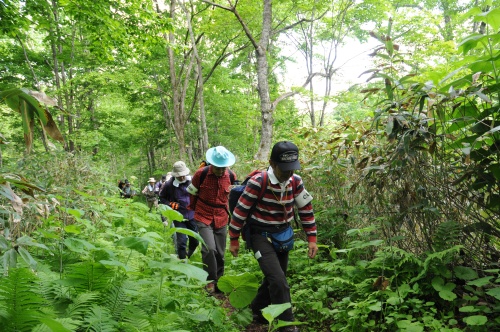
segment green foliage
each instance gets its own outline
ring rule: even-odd
[[[40,310],[46,302],[43,299],[36,291],[34,284],[36,281],[36,277],[32,272],[25,268],[11,268],[6,276],[1,277],[0,288],[0,308],[1,324],[6,332],[15,331],[30,331],[33,326],[38,323],[39,319],[42,315]]]

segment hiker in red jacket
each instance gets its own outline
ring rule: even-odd
[[[194,217],[200,235],[206,244],[202,246],[202,259],[205,270],[208,274],[207,280],[212,281],[207,285],[207,289],[210,293],[219,292],[217,285],[217,281],[224,273],[224,256],[226,247],[227,225],[229,220],[228,209],[228,194],[230,185],[236,180],[235,174],[227,168],[235,163],[235,158],[233,154],[221,145],[210,149],[206,153],[206,160],[211,164],[198,169],[193,176],[192,181],[187,190],[191,195],[189,209],[196,211]]]

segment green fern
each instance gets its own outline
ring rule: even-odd
[[[103,291],[107,289],[111,283],[111,281],[115,274],[113,270],[107,268],[103,265],[99,263],[89,262],[82,262],[80,263],[73,264],[67,267],[67,272],[62,282],[66,285],[71,287],[79,293],[98,291]]]
[[[99,297],[99,293],[93,292],[83,293],[79,294],[73,302],[67,308],[65,313],[67,317],[77,320],[82,320],[90,311],[93,305]]]
[[[151,330],[151,324],[149,320],[150,318],[148,314],[143,310],[134,305],[130,304],[125,307],[123,313],[122,328],[126,331],[139,331],[143,332]]]
[[[117,320],[121,320],[122,314],[126,305],[130,302],[130,298],[126,294],[122,283],[118,284],[113,284],[108,290],[105,296],[103,305],[105,305],[107,309],[109,309],[112,316]]]
[[[39,324],[39,319],[41,316],[40,308],[44,306],[44,300],[39,294],[34,291],[37,288],[33,285],[36,281],[36,277],[29,269],[23,268],[10,268],[8,276],[0,278],[0,326],[3,326],[2,332],[17,331],[31,331],[35,326]]]
[[[409,282],[411,283],[415,282],[421,279],[429,272],[429,268],[432,262],[432,269],[436,269],[449,263],[456,254],[459,253],[463,246],[458,245],[451,248],[438,252],[433,253],[428,255],[423,264],[423,268],[419,274]],[[439,264],[436,263],[436,259],[438,262]]]
[[[93,305],[90,311],[84,319],[84,323],[83,324],[87,331],[102,332],[113,332],[117,331],[118,322],[114,320],[110,313],[106,308],[95,305]]]
[[[447,249],[454,245],[458,243],[462,232],[460,224],[454,221],[447,221],[449,222],[444,222],[438,225],[433,237],[433,246],[436,251],[441,251]]]

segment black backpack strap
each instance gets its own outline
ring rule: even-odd
[[[234,184],[236,180],[236,176],[234,172],[228,169],[229,174],[230,178],[230,182],[232,186]]]
[[[169,181],[169,200],[170,202],[174,202],[178,200],[176,198],[175,195],[175,188],[173,184],[173,183],[175,179],[173,176]]]
[[[201,186],[206,177],[207,173],[208,175],[209,167],[211,166],[205,166],[202,171],[200,175],[199,189]]]

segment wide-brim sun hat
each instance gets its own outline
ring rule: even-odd
[[[227,167],[232,166],[235,162],[235,156],[228,150],[222,146],[219,146],[208,149],[206,153],[206,160],[211,164],[217,167]]]
[[[157,181],[153,178],[149,178],[148,182],[151,183],[151,182],[155,183]]]
[[[190,174],[190,170],[187,168],[186,164],[182,161],[178,161],[173,164],[173,169],[171,173],[171,176],[175,177],[179,177],[186,176],[189,174]]]

